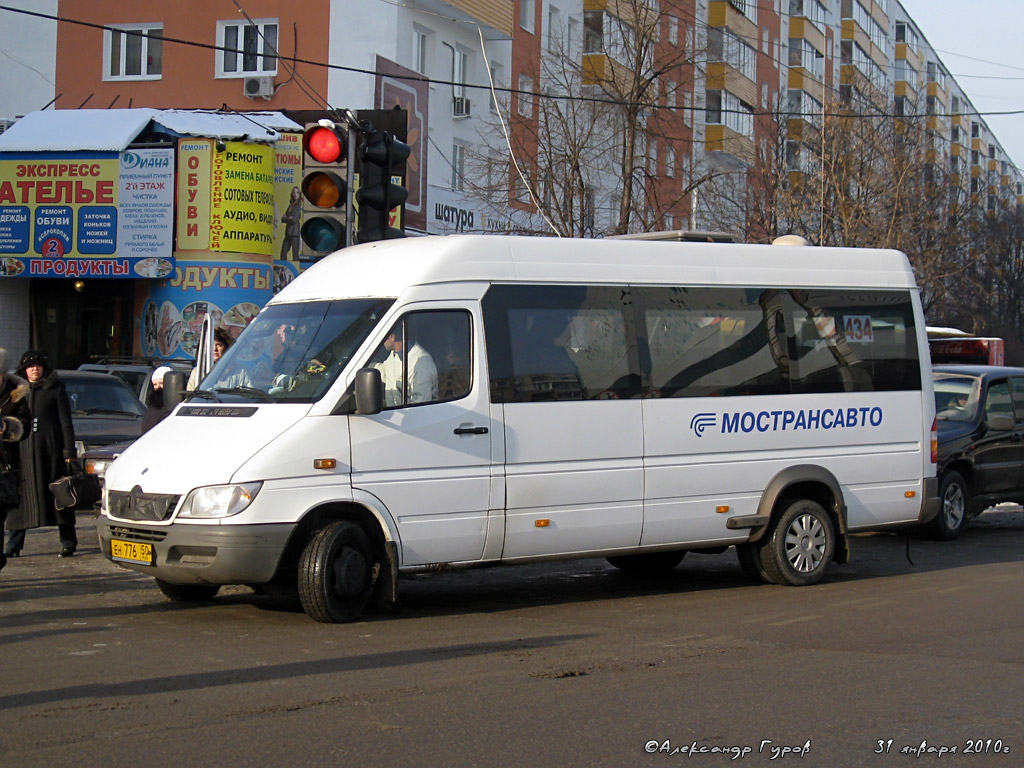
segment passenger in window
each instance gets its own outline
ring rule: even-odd
[[[385,389],[385,405],[390,408],[407,404],[430,402],[437,399],[438,379],[437,369],[432,357],[418,342],[414,341],[406,353],[404,326],[400,322],[391,331],[382,345],[387,354],[384,360],[374,366],[380,371]],[[403,365],[407,366],[407,381],[403,381]]]

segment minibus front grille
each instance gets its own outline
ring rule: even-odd
[[[148,521],[163,521],[168,519],[173,513],[180,499],[180,495],[154,494],[148,494],[135,490],[130,492],[116,491],[108,491],[107,506],[109,516],[116,519]]]
[[[156,530],[142,529],[123,526],[111,526],[110,532],[112,537],[124,540],[155,543],[162,541],[167,535],[167,530]]]

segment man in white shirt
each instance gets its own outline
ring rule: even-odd
[[[414,343],[406,354],[403,332],[401,326],[396,326],[389,334],[383,345],[388,352],[387,358],[376,366],[380,371],[385,390],[385,407],[434,401],[437,397],[438,375],[436,366],[430,354],[418,343]],[[406,359],[408,370],[408,397],[403,400],[403,355]]]

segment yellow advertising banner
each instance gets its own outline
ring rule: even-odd
[[[212,162],[210,213],[210,250],[272,255],[274,243],[275,209],[274,191],[275,177],[275,151],[273,146],[228,141],[224,150],[214,152]]]
[[[211,158],[214,151],[214,141],[207,139],[179,140],[178,151],[178,207],[177,246],[178,250],[208,250],[210,241]]]
[[[275,210],[275,235],[273,253],[276,258],[297,260],[299,256],[299,231],[301,215],[301,195],[300,188],[302,177],[302,133],[282,133],[279,140],[275,145],[275,199],[277,204]]]

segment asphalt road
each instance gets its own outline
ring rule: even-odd
[[[713,556],[690,555],[668,579],[628,578],[601,561],[591,560],[413,576],[402,582],[397,607],[349,625],[317,625],[290,603],[232,587],[210,604],[183,606],[167,602],[149,578],[119,569],[100,556],[91,516],[80,515],[82,548],[74,559],[59,560],[56,529],[30,532],[24,553],[0,574],[0,763],[4,766],[434,766],[698,766],[799,764],[805,766],[1021,766],[1024,760],[1024,511],[1006,508],[986,513],[955,543],[909,537],[891,534],[855,537],[852,564],[834,568],[827,582],[806,589],[749,584],[731,552]]]

